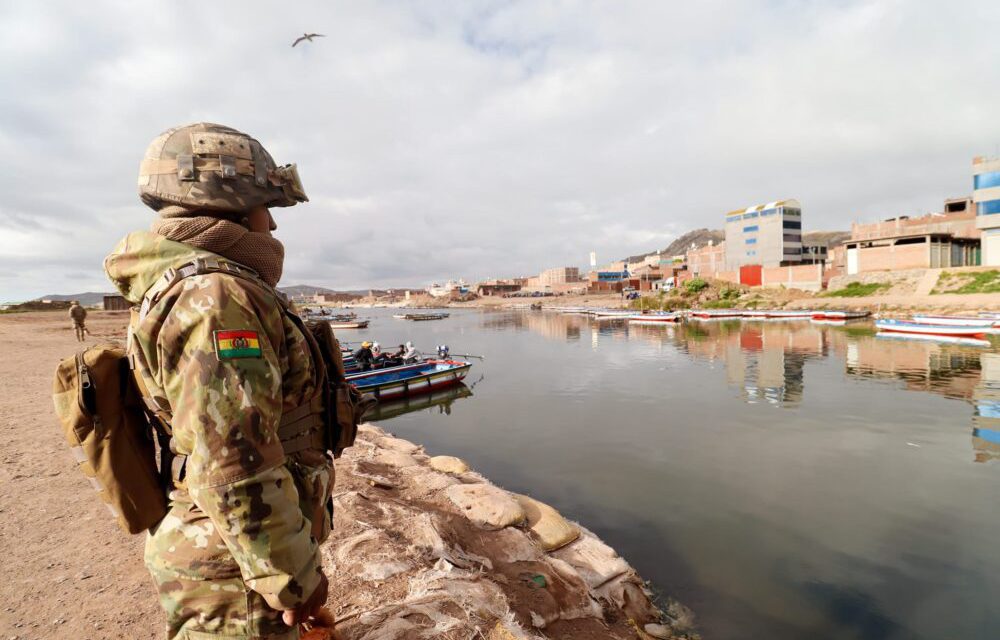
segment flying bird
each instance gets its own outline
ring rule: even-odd
[[[294,48],[298,44],[304,40],[312,42],[313,38],[318,37],[325,37],[325,34],[311,33],[304,33],[303,36],[299,37],[295,40],[291,46]]]

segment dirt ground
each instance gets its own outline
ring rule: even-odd
[[[328,608],[344,621],[337,627],[346,640],[401,640],[407,638],[563,638],[567,640],[654,638],[640,629],[657,627],[656,638],[691,637],[690,612],[673,602],[665,616],[650,601],[641,578],[611,549],[582,527],[577,540],[549,553],[539,547],[529,523],[486,531],[445,495],[460,485],[493,486],[473,471],[452,475],[436,470],[421,446],[391,437],[377,427],[364,426],[357,442],[337,463],[336,530],[323,548],[324,564],[332,585]],[[118,529],[73,461],[53,412],[50,394],[53,373],[58,361],[80,349],[64,312],[36,312],[0,315],[0,456],[0,546],[5,552],[5,578],[0,584],[0,640],[113,638],[150,639],[162,637],[163,616],[142,561],[143,536],[128,536]],[[127,314],[90,312],[88,344],[123,339]]]
[[[152,639],[162,637],[162,618],[152,584],[142,562],[143,536],[128,536],[119,530],[74,463],[54,414],[50,395],[53,373],[59,360],[80,348],[64,311],[0,315],[0,457],[0,546],[4,555],[4,576],[0,584],[0,639],[103,638]],[[121,340],[126,324],[126,314],[92,313],[88,319],[89,344],[104,340]]]

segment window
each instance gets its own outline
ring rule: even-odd
[[[783,241],[790,242],[801,242],[801,234],[785,233],[787,234],[783,234]]]
[[[743,216],[744,219],[758,218],[759,213],[755,211],[754,212],[746,213]]]
[[[801,209],[795,208],[782,208],[785,217],[801,217]]]
[[[762,217],[774,215],[779,211],[775,208],[769,208],[771,209],[766,209],[764,210],[760,213],[761,217]]]
[[[748,238],[745,240],[745,244],[750,245],[756,244],[758,239],[754,238]]]
[[[1000,186],[1000,172],[990,172],[988,173],[979,174],[974,176],[974,190],[982,189]]]
[[[1000,200],[991,200],[993,201],[982,202],[978,204],[978,215],[987,215],[1000,213]]]
[[[758,225],[750,225],[752,226],[747,226],[743,227],[743,232],[746,233],[756,232],[760,229]]]
[[[750,257],[755,256],[756,256],[756,251],[754,250],[748,250],[750,251],[746,251],[746,256]]]
[[[792,220],[785,219],[783,222],[783,229],[801,229],[801,221],[797,220]]]

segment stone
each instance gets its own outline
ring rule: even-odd
[[[459,458],[452,456],[442,455],[432,457],[429,462],[430,466],[437,471],[445,473],[460,474],[470,471],[468,465]]]
[[[477,484],[469,485],[459,484],[447,488],[444,493],[459,509],[461,513],[479,527],[487,529],[499,529],[518,524],[524,521],[525,517],[524,511],[515,499],[508,493],[494,486],[486,484]]]
[[[540,546],[546,551],[552,551],[563,547],[580,537],[580,529],[561,516],[558,511],[546,504],[523,495],[514,495],[525,514],[528,527],[536,537]]]

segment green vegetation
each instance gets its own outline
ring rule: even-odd
[[[950,293],[959,294],[994,293],[1000,293],[1000,271],[996,270],[987,270],[989,271],[971,272],[967,273],[943,272],[931,295]]]
[[[890,288],[892,286],[888,283],[869,283],[851,282],[843,288],[835,291],[829,291],[820,295],[819,297],[864,297],[874,295]]]
[[[685,289],[690,293],[699,293],[705,289],[710,285],[706,281],[700,278],[694,278],[685,283]]]

